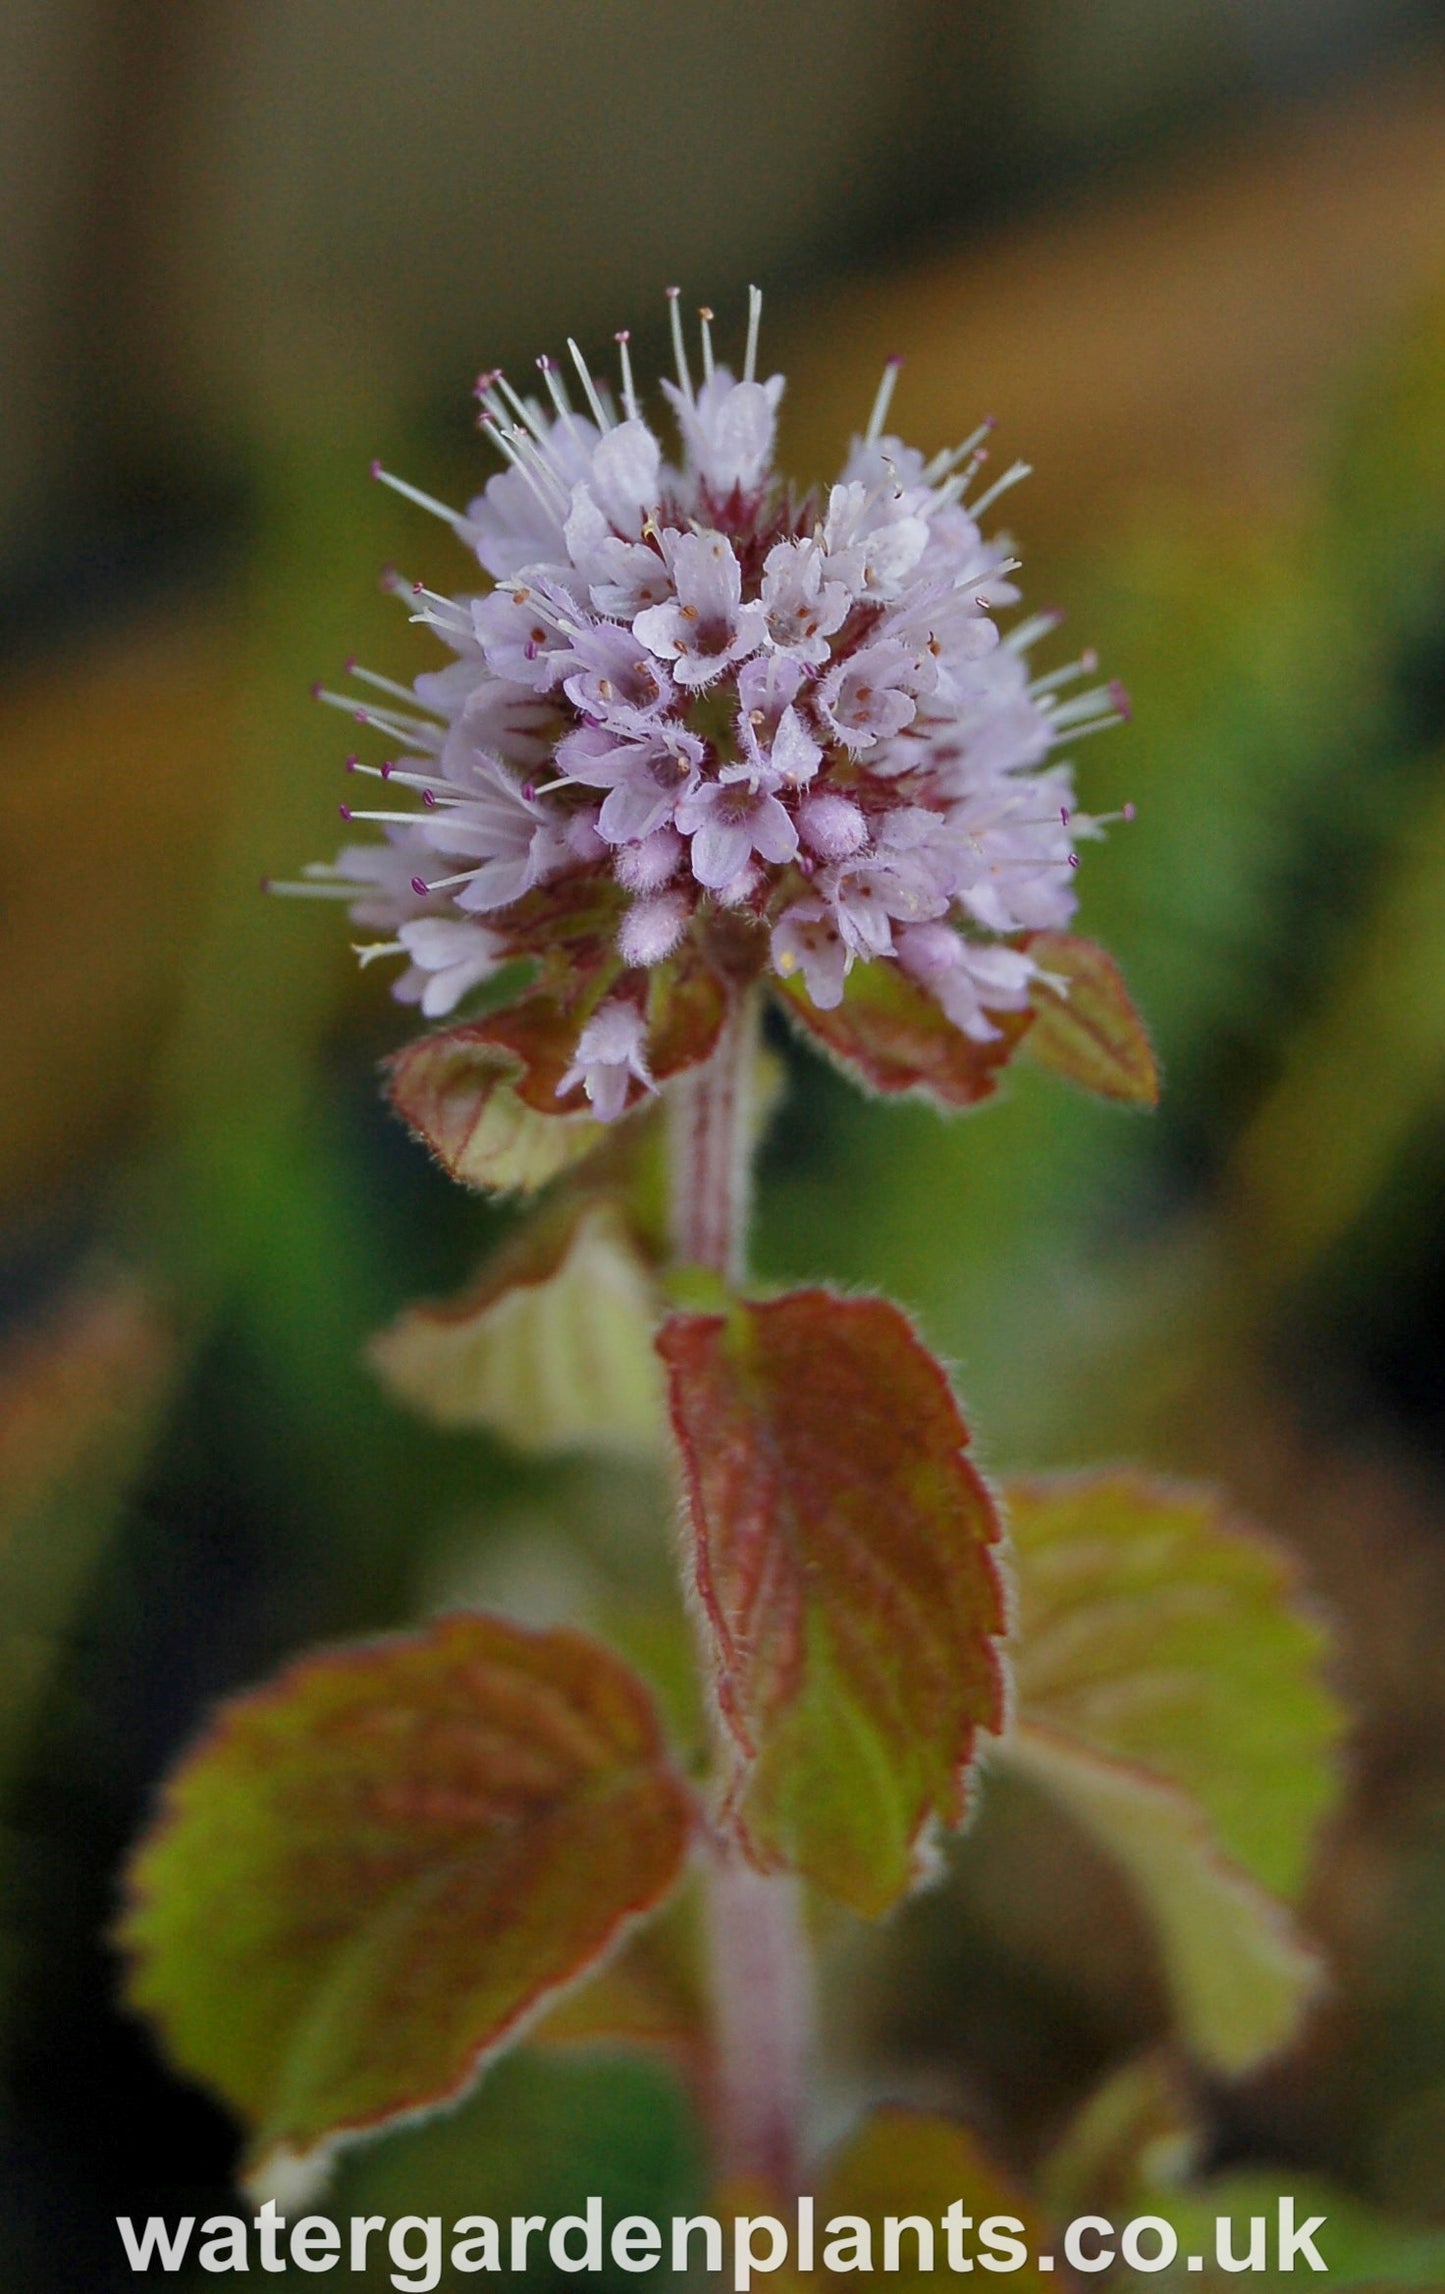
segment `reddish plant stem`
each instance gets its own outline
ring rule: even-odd
[[[714,2051],[713,2082],[719,2171],[724,2180],[762,2185],[783,2202],[799,2193],[813,2004],[812,1966],[798,1884],[791,1874],[761,1874],[721,1836],[709,1848],[707,1926]],[[757,1037],[756,1002],[750,997],[731,1015],[711,1061],[675,1081],[669,1092],[673,1252],[677,1263],[706,1266],[736,1287],[744,1281],[754,1127],[752,1089]]]
[[[678,1264],[708,1267],[734,1286],[744,1279],[751,1188],[752,1080],[757,1030],[756,1007],[751,997],[739,1002],[728,1018],[711,1059],[681,1076],[669,1087],[671,1208],[673,1255]]]

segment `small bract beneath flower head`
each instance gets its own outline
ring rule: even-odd
[[[1076,843],[1097,825],[1077,812],[1061,745],[1120,717],[1116,687],[1069,692],[1093,659],[1035,678],[1026,657],[1054,617],[1022,622],[1001,639],[997,614],[1017,602],[1007,541],[982,533],[978,515],[1023,466],[981,492],[985,431],[929,461],[885,430],[897,362],[891,362],[868,426],[825,499],[798,498],[773,475],[773,440],[784,380],[754,374],[759,302],[754,293],[742,377],[715,361],[705,325],[701,385],[695,388],[672,296],[677,377],[663,385],[682,447],[674,460],[638,409],[624,336],[620,403],[571,348],[584,404],[574,405],[557,365],[539,360],[546,397],[520,396],[500,373],[481,378],[482,425],[505,464],[462,514],[390,482],[448,519],[489,580],[477,594],[410,593],[454,662],[406,689],[357,671],[378,699],[346,705],[397,753],[385,763],[352,765],[387,782],[388,804],[346,813],[385,832],[292,888],[350,899],[355,922],[390,933],[360,952],[406,959],[395,993],[438,1019],[511,958],[538,958],[551,994],[576,1013],[576,1056],[559,1089],[607,1120],[651,1083],[649,1033],[666,1007],[662,974],[687,960],[712,967],[733,994],[750,973],[799,977],[820,1010],[837,1007],[854,964],[897,963],[970,1038],[996,1038],[994,1018],[1026,1007],[1035,970],[1023,937],[1067,924],[1075,905]]]

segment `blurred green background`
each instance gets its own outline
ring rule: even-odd
[[[632,324],[644,372],[672,278],[734,325],[750,278],[766,288],[769,361],[789,371],[783,462],[822,476],[864,414],[883,357],[906,353],[896,419],[930,449],[992,414],[1039,474],[1013,501],[1031,602],[1058,600],[1133,693],[1133,727],[1080,752],[1085,801],[1139,809],[1083,872],[1083,925],[1117,949],[1164,1055],[1167,1097],[1150,1123],[1095,1108],[1032,1074],[971,1122],[863,1104],[795,1046],[764,1164],[757,1260],[767,1277],[827,1274],[901,1296],[952,1362],[992,1467],[1124,1458],[1219,1482],[1292,1545],[1339,1637],[1338,1676],[1358,1717],[1342,1811],[1322,1845],[1308,1912],[1337,1980],[1291,2054],[1243,2086],[1198,2096],[1214,2162],[1312,2170],[1408,2223],[1445,2222],[1445,49],[1433,9],[1398,0],[749,0],[9,0],[0,29],[0,661],[0,1075],[0,2294],[126,2285],[109,2217],[223,2205],[234,2133],[116,2008],[107,1929],[120,1854],[204,1706],[300,1645],[480,1596],[534,1615],[646,1605],[668,1566],[665,1493],[644,1474],[538,1463],[409,1424],[364,1370],[362,1342],[407,1297],[457,1287],[505,1219],[450,1188],[381,1108],[374,1066],[403,1021],[325,913],[263,903],[257,880],[331,848],[343,744],[307,697],[353,651],[400,675],[429,660],[375,580],[389,559],[443,587],[466,577],[447,536],[365,482],[372,454],[449,494],[489,467],[468,425],[473,371]],[[1028,2172],[1098,2081],[1162,2030],[1149,1948],[1096,1872],[1038,1862],[1003,1802],[964,1847],[954,1888],[838,1953],[850,2006],[830,2031],[831,2110],[864,2080],[969,2115],[1006,2161]],[[667,2070],[538,2056],[512,2065],[459,2120],[374,2153],[364,2195],[389,2211],[520,2199],[570,2139],[644,2209],[696,2184],[695,2137]]]

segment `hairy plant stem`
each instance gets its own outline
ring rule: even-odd
[[[762,2185],[783,2201],[799,2192],[807,2074],[812,2035],[812,1967],[798,1883],[791,1874],[760,1874],[724,1836],[710,1846],[707,1876],[707,1933],[714,2040],[713,2090],[720,2173],[725,2180]],[[753,1088],[759,1020],[755,996],[743,1000],[727,1023],[711,1061],[674,1082],[669,1096],[673,1251],[676,1263],[705,1266],[735,1286],[745,1280],[754,1129]]]

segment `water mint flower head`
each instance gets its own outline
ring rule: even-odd
[[[363,696],[331,695],[395,753],[350,765],[385,784],[385,803],[342,812],[383,832],[292,886],[342,899],[370,934],[359,953],[400,962],[396,994],[439,1020],[513,958],[534,958],[547,989],[576,1024],[557,1097],[609,1119],[655,1085],[649,1049],[664,981],[692,962],[738,981],[770,972],[830,1011],[857,964],[895,964],[959,1031],[983,1044],[1028,1004],[1037,969],[1027,938],[1066,926],[1074,910],[1077,845],[1100,825],[1077,810],[1063,746],[1122,715],[1117,687],[1086,685],[1092,657],[1035,676],[1028,655],[1057,617],[1014,618],[1016,560],[982,521],[1023,465],[984,486],[988,428],[929,460],[888,431],[895,361],[837,480],[822,496],[796,493],[774,473],[773,448],[783,377],[756,377],[760,298],[753,292],[740,377],[716,361],[705,311],[696,380],[671,293],[675,378],[662,384],[678,442],[671,452],[641,412],[624,333],[616,394],[569,344],[577,397],[552,359],[539,360],[543,393],[523,397],[499,371],[479,378],[482,428],[504,465],[463,513],[387,481],[448,520],[485,579],[458,596],[396,585],[453,658],[408,689],[358,669]]]

